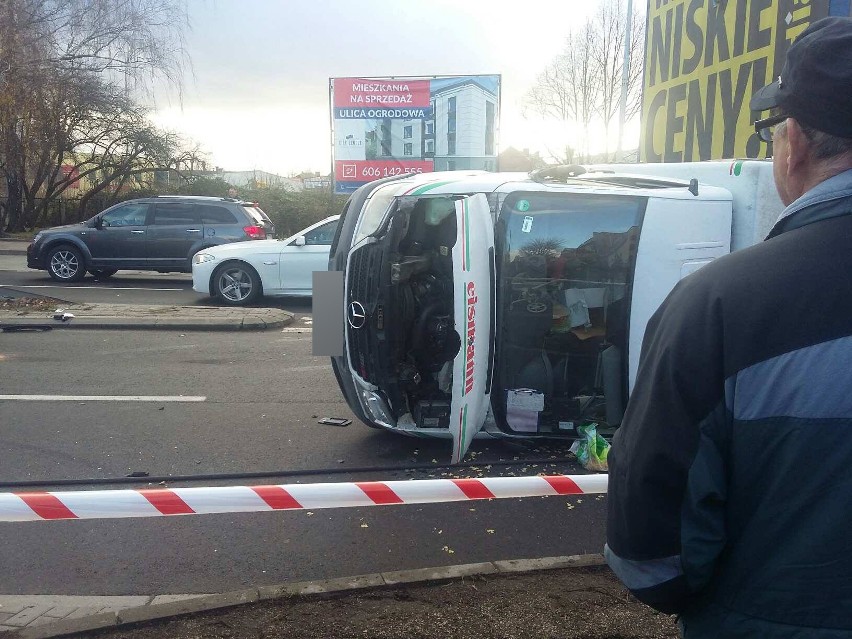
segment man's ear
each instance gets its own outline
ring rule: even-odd
[[[804,175],[810,163],[810,147],[808,139],[797,120],[791,116],[786,122],[786,129],[785,133],[787,140],[787,170],[788,176],[792,174],[799,175]]]

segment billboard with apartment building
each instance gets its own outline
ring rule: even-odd
[[[333,173],[336,193],[349,193],[370,181],[399,174],[466,169],[496,170],[499,122],[500,75],[476,75],[471,76],[390,77],[380,78],[332,78],[329,83],[333,141]]]

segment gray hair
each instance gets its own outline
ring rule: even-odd
[[[815,158],[824,160],[836,158],[848,154],[852,155],[852,138],[846,138],[837,136],[820,131],[799,121],[799,125],[809,142]]]

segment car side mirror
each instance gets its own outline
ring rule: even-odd
[[[296,246],[305,246],[306,244],[306,240],[304,236],[297,236],[294,241],[293,244]]]
[[[97,229],[101,229],[103,226],[103,220],[101,216],[95,218],[93,223],[93,227]]]

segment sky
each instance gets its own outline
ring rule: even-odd
[[[582,24],[601,0],[537,0],[507,3],[483,0],[263,0],[188,0],[190,26],[185,38],[192,69],[185,77],[182,100],[172,95],[158,96],[152,119],[160,126],[182,134],[201,146],[213,164],[229,171],[262,170],[287,176],[304,171],[331,172],[331,139],[328,86],[330,77],[346,77],[461,75],[501,74],[502,80],[499,151],[511,146],[546,153],[563,136],[558,127],[533,115],[523,116],[523,99],[538,75],[562,48],[570,27]],[[625,149],[638,144],[638,127],[627,128]]]

